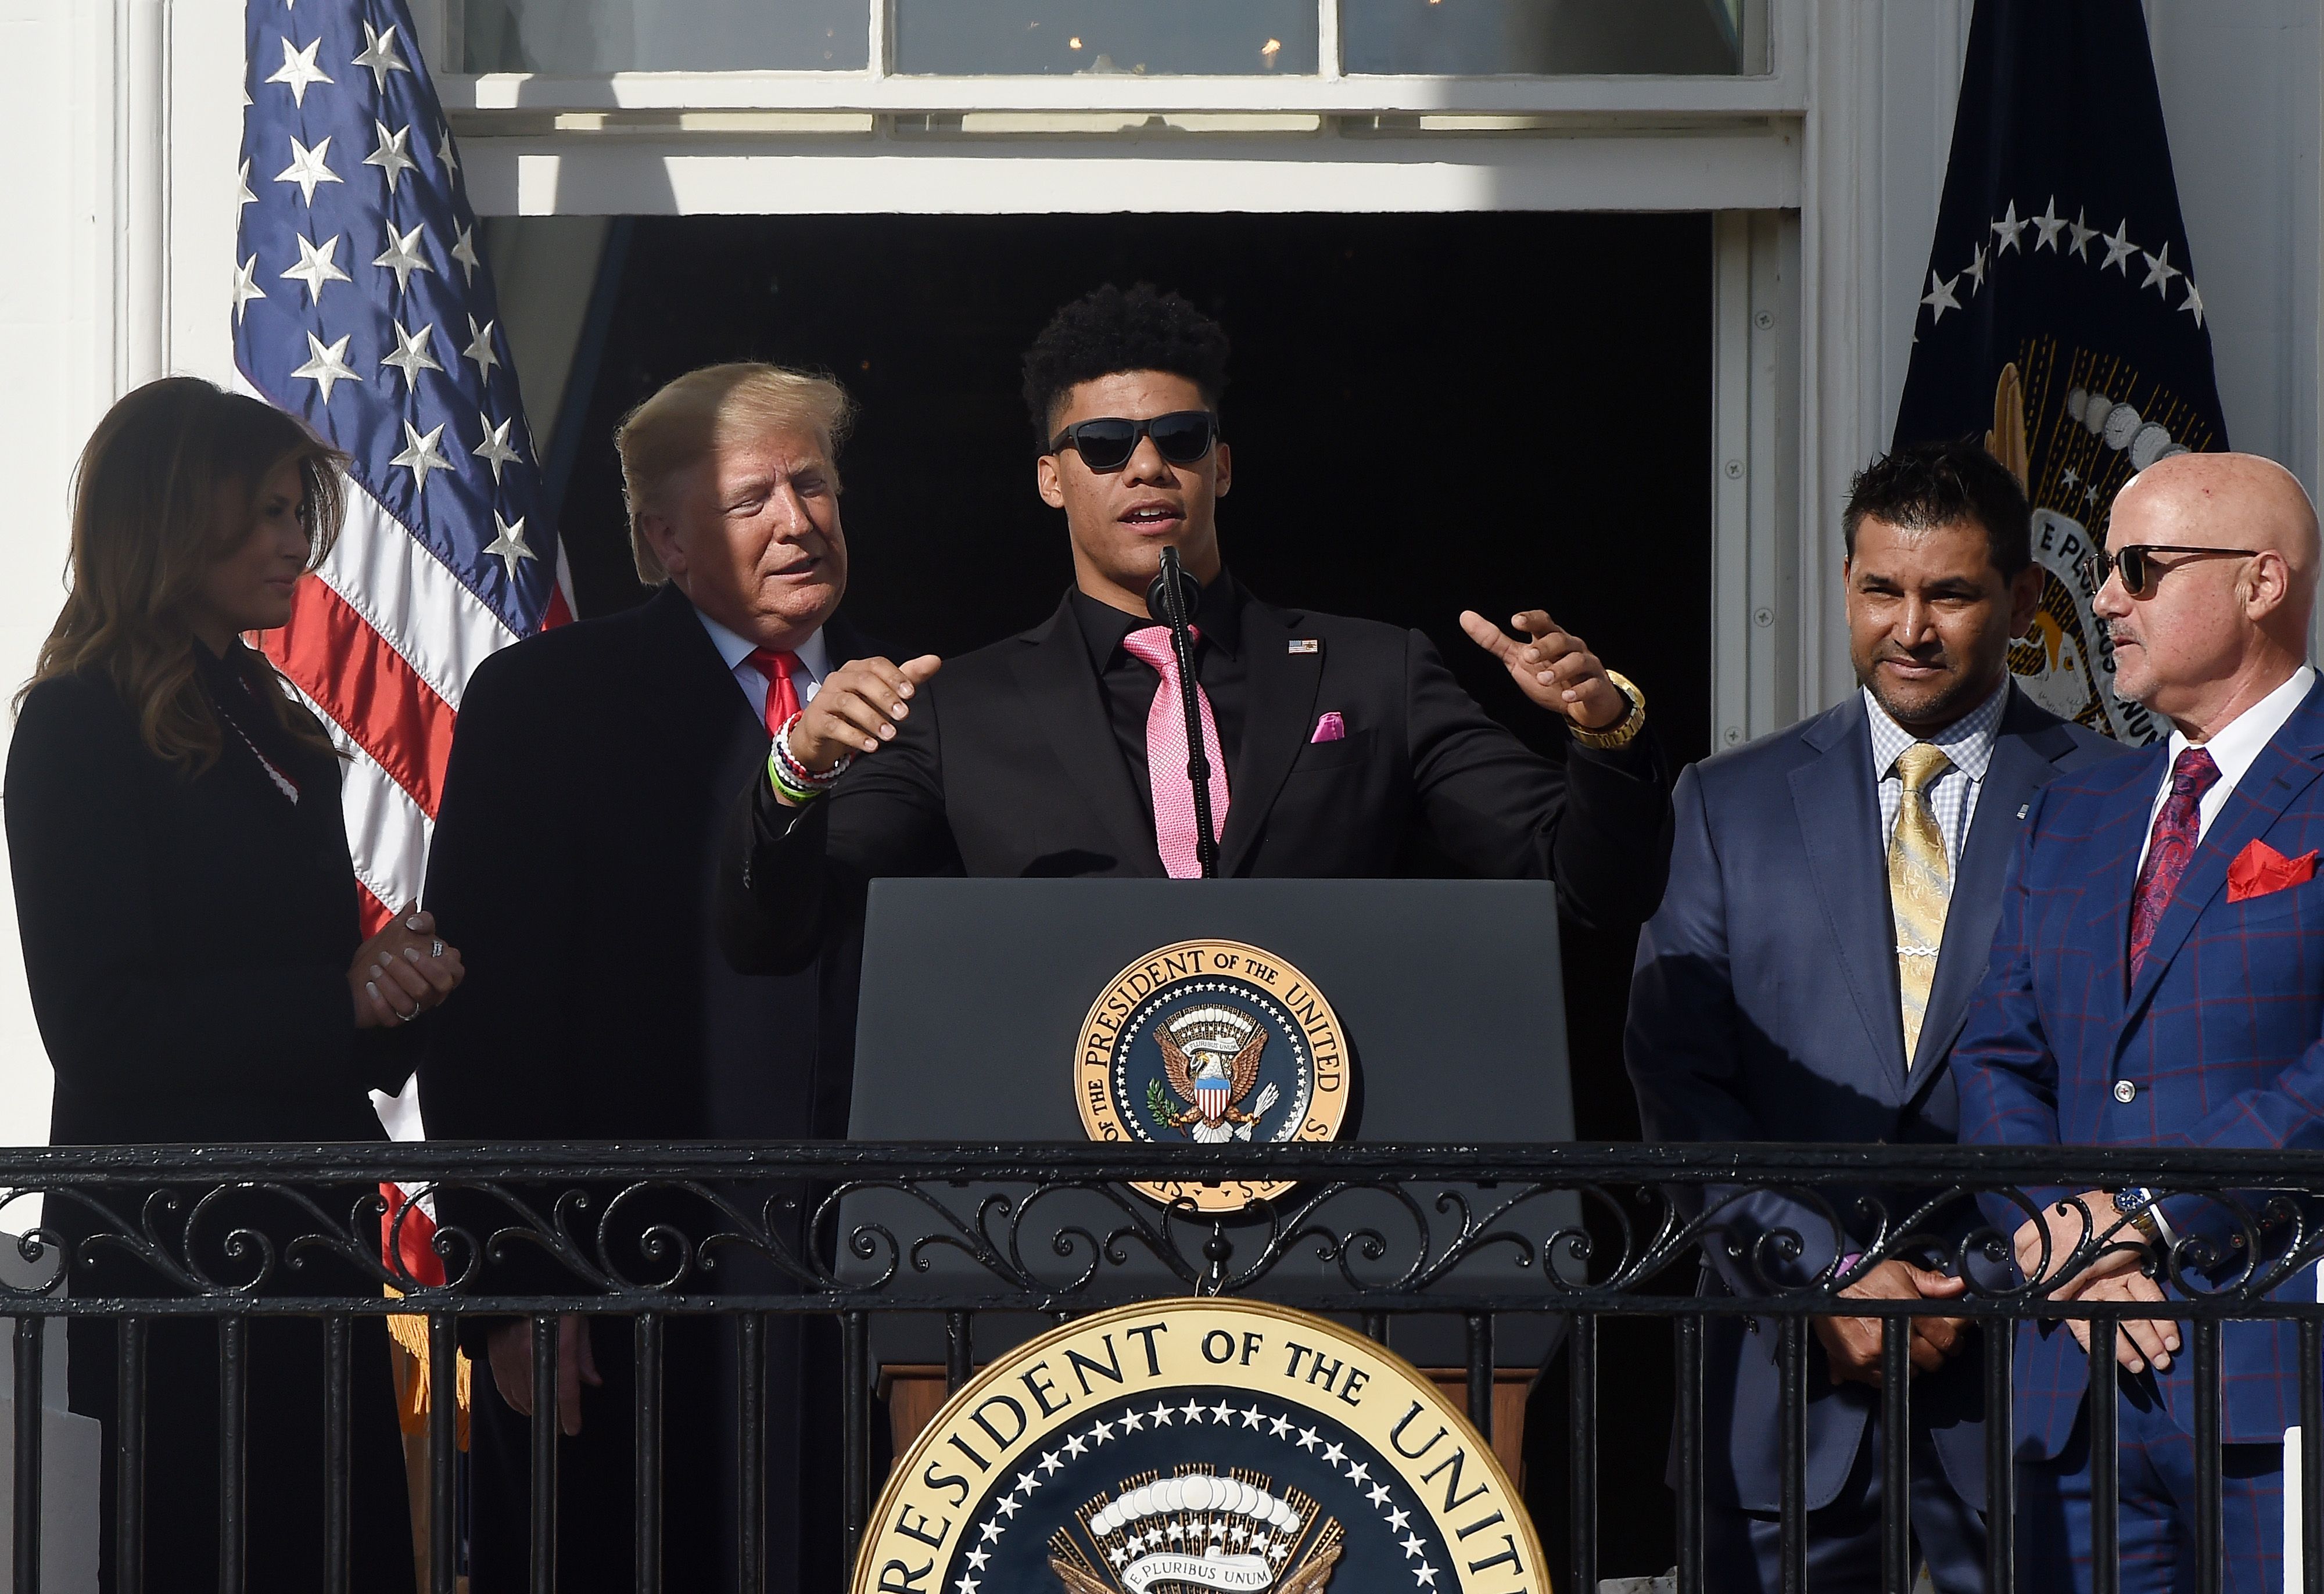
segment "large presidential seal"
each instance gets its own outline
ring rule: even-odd
[[[1421,1374],[1376,1343],[1321,1318],[1257,1302],[1195,1298],[1144,1304],[1091,1315],[1009,1352],[950,1400],[896,1467],[882,1494],[855,1571],[854,1594],[1545,1594],[1551,1588],[1530,1520],[1489,1447]]]
[[[1160,947],[1123,969],[1093,1002],[1082,1027],[1074,1065],[1075,1098],[1087,1134],[1105,1141],[1194,1142],[1327,1140],[1336,1136],[1346,1110],[1349,1062],[1338,1018],[1313,981],[1279,956],[1242,943],[1198,939]],[[1215,1186],[1173,1184],[1132,1186],[1157,1201],[1188,1201],[1203,1212],[1231,1212],[1284,1193],[1287,1184],[1240,1181]]]

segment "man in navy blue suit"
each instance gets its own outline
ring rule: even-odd
[[[2034,802],[1992,948],[1991,967],[1955,1052],[1963,1138],[1980,1142],[2285,1150],[2324,1148],[2324,889],[2314,877],[2324,833],[2324,698],[2305,658],[2319,558],[2315,510],[2291,473],[2255,456],[2190,454],[2157,461],[2115,497],[2095,607],[2112,634],[2117,691],[2173,725],[2166,744],[2053,786]],[[2118,1337],[2118,1534],[2115,1543],[2092,1543],[2089,1324],[2038,1320],[2020,1326],[2015,1362],[2022,1588],[2089,1589],[2093,1553],[2119,1555],[2120,1588],[2132,1592],[2196,1587],[2198,1506],[2201,1474],[2218,1469],[2224,1589],[2256,1591],[2282,1587],[2283,1433],[2299,1421],[2300,1341],[2292,1319],[2229,1322],[2220,1335],[2220,1452],[2199,1454],[2196,1387],[2178,1322],[2128,1320]],[[2178,1293],[2153,1276],[2164,1248],[2201,1287],[2220,1289],[2256,1265],[2255,1280],[2277,1300],[2316,1300],[2314,1268],[2288,1266],[2289,1225],[2249,1229],[2217,1197],[2029,1188],[2043,1216],[1987,1198],[2027,1276],[2047,1276],[2055,1300],[2163,1302]],[[2071,1257],[2093,1223],[2107,1251],[2087,1267]],[[2246,1209],[2264,1212],[2265,1197],[2245,1192]]]
[[[2029,505],[2016,480],[1980,447],[1966,441],[1902,448],[1858,475],[1844,517],[1846,608],[1858,692],[1821,715],[1689,769],[1679,780],[1670,886],[1639,946],[1625,1048],[1648,1140],[1943,1143],[1954,1140],[1960,1106],[1946,1057],[1987,963],[2007,863],[2029,803],[2052,778],[2123,751],[2035,705],[2008,678],[2007,646],[2032,623],[2043,578],[2031,560]],[[1879,1322],[1824,1317],[1810,1337],[1805,1458],[1811,1585],[1822,1594],[1880,1588]],[[1778,1588],[1781,1390],[1775,1324],[1712,1319],[1705,1367],[1709,1497],[1705,1563],[1714,1589],[1762,1591]],[[1701,1283],[1704,1295],[1759,1295],[1836,1267],[1854,1296],[1950,1300],[1964,1286],[1944,1272],[1942,1245],[1872,1258],[1873,1229],[1855,1197],[1869,1193],[1900,1221],[1913,1206],[1910,1193],[1832,1191],[1825,1206],[1787,1193],[1728,1189],[1707,1195],[1727,1239]],[[1985,1589],[1980,1359],[1977,1330],[1939,1312],[1913,1321],[1911,1516],[1917,1547],[1942,1594]],[[1952,1237],[1977,1221],[1966,1203],[1921,1230]],[[1754,1241],[1785,1232],[1798,1236],[1796,1259]]]

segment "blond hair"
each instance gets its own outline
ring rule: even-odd
[[[641,581],[658,585],[669,578],[642,530],[643,514],[656,506],[672,478],[701,462],[724,443],[772,431],[808,432],[819,439],[837,488],[835,455],[854,417],[854,402],[836,381],[826,375],[757,362],[734,362],[699,368],[675,378],[628,413],[616,429],[635,565]]]
[[[69,594],[16,705],[33,686],[53,677],[90,672],[108,679],[137,718],[143,742],[156,757],[192,775],[209,768],[222,751],[222,730],[197,680],[196,639],[184,613],[211,567],[243,547],[254,531],[247,508],[269,474],[294,463],[302,481],[310,570],[327,552],[341,525],[343,456],[318,440],[290,416],[251,397],[227,392],[199,378],[178,377],[148,382],[118,401],[100,421],[79,456],[73,490]],[[323,752],[331,747],[263,657],[245,648],[235,655],[260,702],[272,702],[286,732]]]

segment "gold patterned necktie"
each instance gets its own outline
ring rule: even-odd
[[[1897,757],[1896,767],[1904,792],[1887,852],[1887,871],[1897,959],[1903,1038],[1907,1068],[1912,1064],[1925,1015],[1942,938],[1951,883],[1944,840],[1928,797],[1928,788],[1951,764],[1942,750],[1928,742],[1915,742]]]

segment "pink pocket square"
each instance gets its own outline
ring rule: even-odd
[[[1331,742],[1344,740],[1347,733],[1343,718],[1340,711],[1329,711],[1321,715],[1317,721],[1311,740],[1311,744]]]
[[[2230,903],[2238,902],[2303,883],[2313,877],[2319,854],[2316,849],[2289,859],[2259,839],[2252,839],[2230,864],[2227,898]]]

